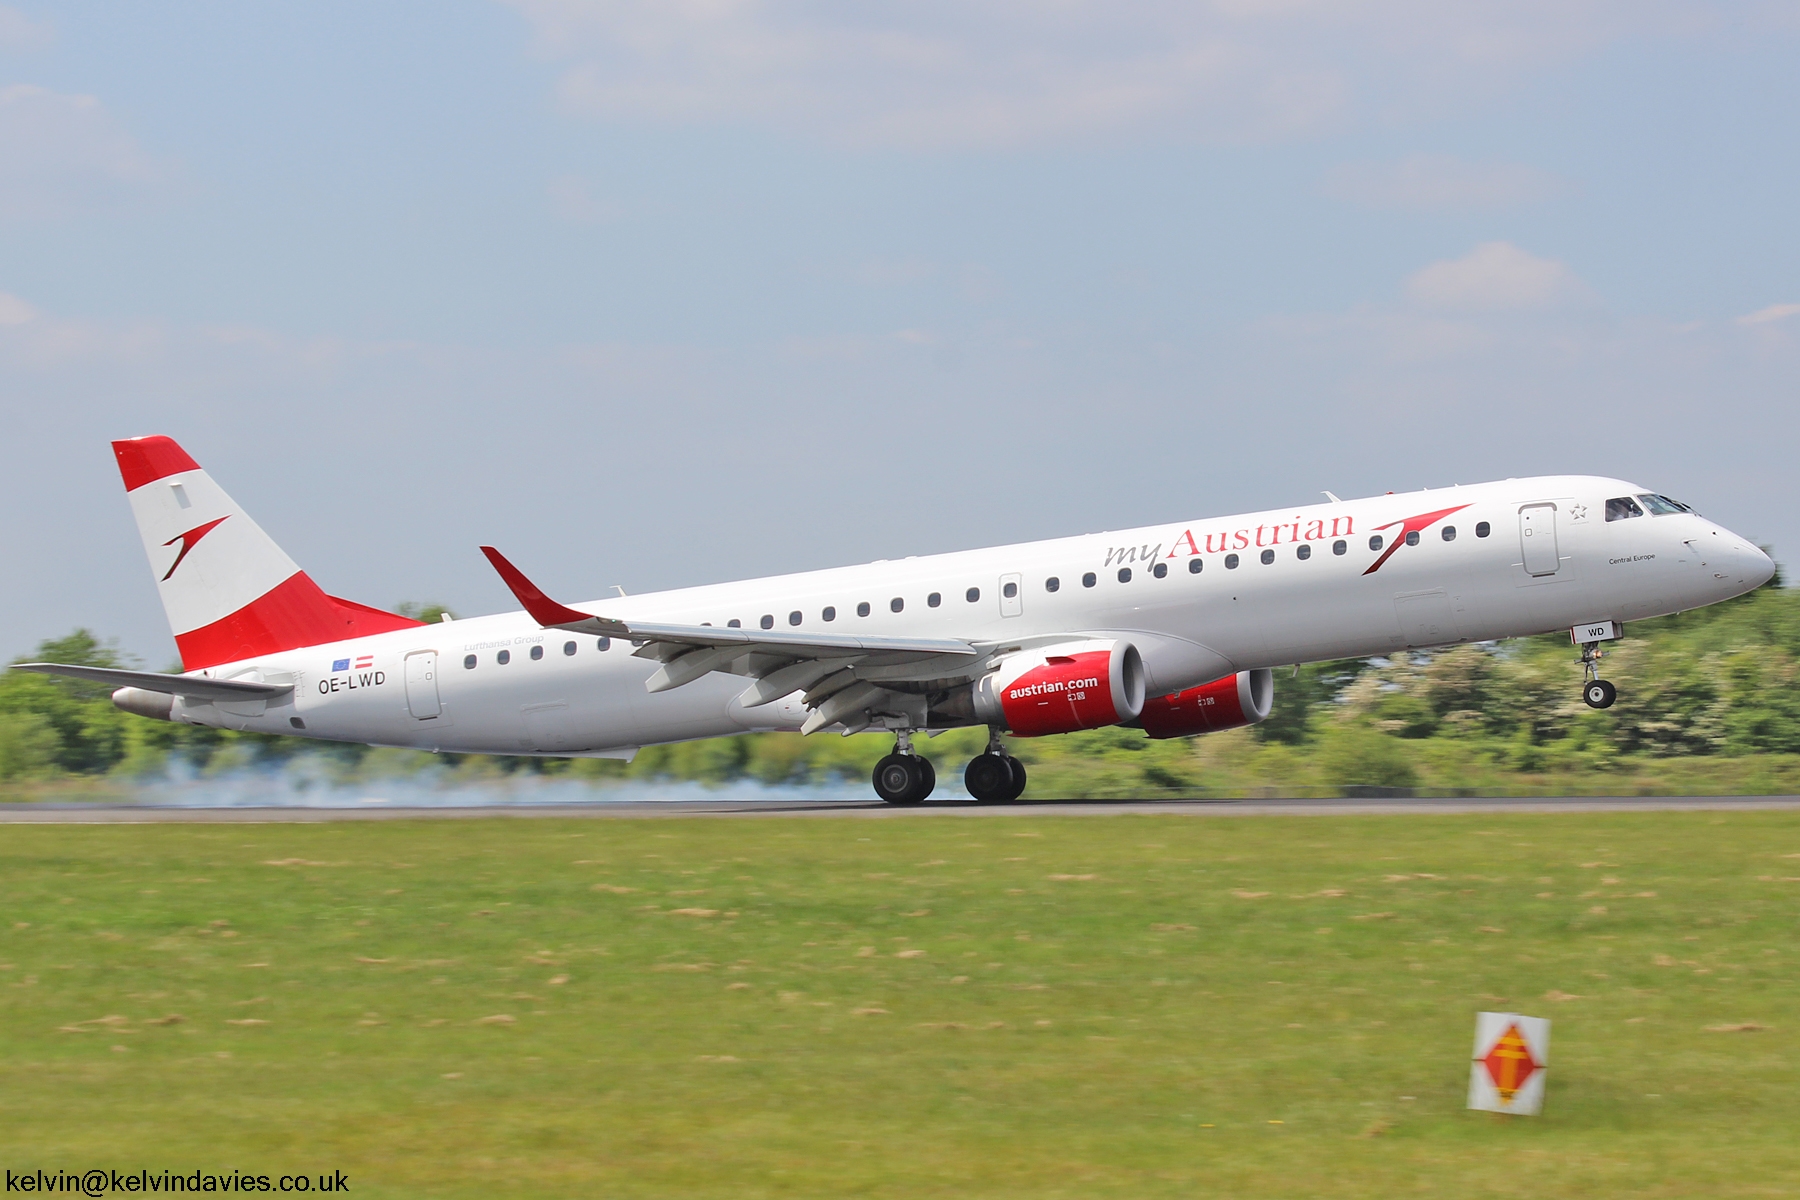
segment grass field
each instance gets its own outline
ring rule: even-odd
[[[0,1167],[346,1172],[355,1196],[1771,1196],[1800,1192],[1799,815],[1695,813],[1200,819],[1194,817],[440,821],[298,826],[7,827],[0,837]],[[1546,1116],[1510,1119],[1463,1111],[1473,1012],[1508,1007],[1555,1020]]]

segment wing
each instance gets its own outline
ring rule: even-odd
[[[239,681],[207,679],[201,677],[52,663],[13,664],[12,669],[38,673],[59,675],[119,687],[132,687],[207,702],[240,702],[271,699],[292,692],[292,686]]]
[[[851,733],[880,722],[883,716],[913,717],[922,728],[927,693],[973,679],[986,669],[993,647],[964,640],[836,635],[798,631],[751,630],[616,620],[579,612],[552,600],[492,546],[480,548],[529,614],[544,627],[630,640],[637,656],[662,664],[645,682],[650,693],[672,690],[716,671],[753,680],[739,698],[744,707],[756,707],[801,690],[810,713],[801,731],[808,733],[836,724]]]

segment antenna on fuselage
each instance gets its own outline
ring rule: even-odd
[[[1325,495],[1334,503],[1342,503],[1341,499],[1332,492],[1328,490],[1326,490],[1321,493]]]

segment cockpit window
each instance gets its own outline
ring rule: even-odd
[[[1692,511],[1689,507],[1665,496],[1650,494],[1643,494],[1636,497],[1652,515],[1667,515]]]
[[[1641,517],[1645,514],[1632,497],[1620,497],[1607,500],[1605,506],[1605,517],[1607,522],[1631,518]]]

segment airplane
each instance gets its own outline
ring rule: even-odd
[[[41,662],[16,667],[112,684],[119,709],[191,725],[443,752],[630,759],[642,746],[760,731],[892,733],[895,747],[873,769],[873,790],[887,804],[917,805],[932,793],[937,775],[915,740],[949,728],[986,726],[989,746],[965,766],[964,785],[976,801],[1009,802],[1024,793],[1027,773],[1002,740],[1120,725],[1166,739],[1255,724],[1271,713],[1274,667],[1567,631],[1580,651],[1584,701],[1605,710],[1618,695],[1597,664],[1628,622],[1717,603],[1765,584],[1776,569],[1764,551],[1677,501],[1629,482],[1590,475],[1523,478],[1315,504],[565,605],[549,597],[494,547],[481,548],[524,611],[427,623],[325,594],[172,438],[151,435],[111,444],[185,669],[180,675]]]

